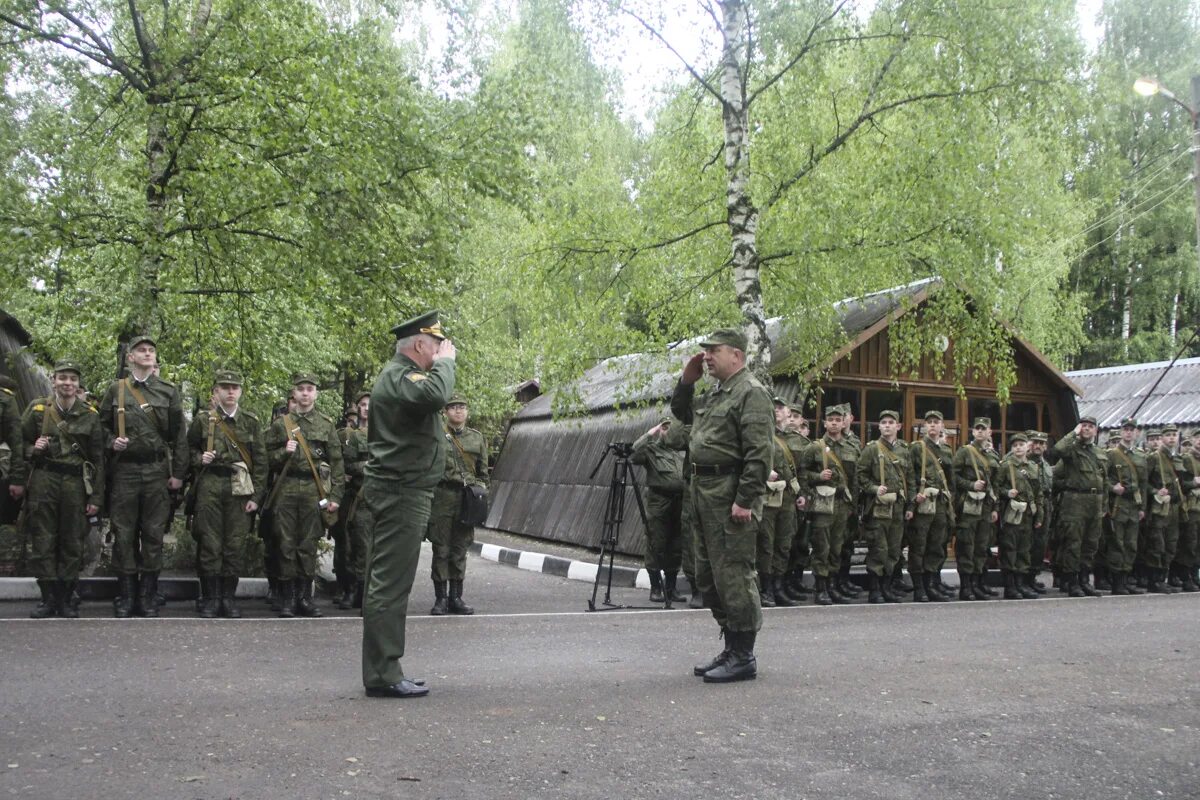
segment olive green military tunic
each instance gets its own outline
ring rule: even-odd
[[[1195,480],[1200,473],[1200,461],[1193,452],[1179,457],[1177,473],[1180,479],[1183,497],[1180,511],[1179,536],[1173,564],[1184,571],[1194,575],[1196,567],[1200,565],[1200,484]],[[1187,580],[1184,587],[1194,583],[1194,580]]]
[[[926,436],[909,447],[908,451],[912,465],[912,508],[914,514],[909,527],[909,543],[908,564],[911,575],[918,576],[922,573],[929,573],[939,580],[941,567],[945,560],[953,507],[953,454],[948,446]],[[918,495],[926,496],[926,502],[919,504],[915,500]]]
[[[631,463],[645,468],[644,503],[647,524],[644,563],[648,572],[665,572],[669,575],[677,575],[682,562],[683,545],[682,524],[684,482],[683,471],[684,459],[683,454],[663,441],[663,437],[653,436],[648,433],[638,438],[632,445]]]
[[[790,551],[782,568],[786,572],[795,572],[802,573],[808,566],[810,550],[809,521],[807,506],[804,511],[797,511],[795,515],[795,527]],[[795,465],[798,488],[796,494],[797,498],[804,497],[807,505],[811,503],[811,489],[808,485],[807,478],[802,466],[804,452],[812,443],[809,438],[795,431],[787,431],[782,435]]]
[[[4,521],[16,519],[15,502],[9,494],[8,487],[18,483],[13,476],[18,470],[18,463],[24,459],[20,426],[21,414],[17,407],[17,398],[11,389],[0,387],[0,563],[6,571],[13,569],[20,556],[20,542],[14,525]]]
[[[695,384],[677,383],[670,407],[677,418],[692,421],[689,440],[692,500],[694,509],[696,582],[721,629],[740,633],[760,630],[763,623],[755,564],[756,536],[772,464],[774,416],[771,397],[762,385],[745,367],[699,398],[695,397]],[[742,523],[731,517],[733,503],[752,512],[751,519]]]
[[[337,435],[333,420],[314,408],[307,413],[291,412],[274,421],[266,435],[266,444],[276,481],[282,481],[271,508],[279,558],[279,578],[284,581],[314,577],[316,570],[317,542],[324,533],[325,523],[319,503],[323,489],[327,501],[341,503],[345,480],[341,443]],[[320,479],[329,485],[319,489],[309,462],[300,445],[290,454],[286,448],[289,438],[302,438],[307,444]],[[292,433],[298,427],[299,434]]]
[[[246,574],[245,556],[251,516],[244,509],[250,500],[260,506],[264,503],[268,469],[268,460],[261,423],[255,415],[241,408],[236,409],[232,417],[219,408],[200,411],[194,418],[187,433],[195,495],[195,506],[192,533],[198,544],[198,568],[202,575],[236,577]],[[244,465],[251,487],[239,485],[234,492],[235,471],[241,472],[243,467],[234,465]],[[209,440],[216,458],[205,466],[200,459],[209,448]]]
[[[462,501],[462,490],[465,485],[489,486],[487,444],[482,432],[468,427],[456,430],[445,424],[444,428],[447,445],[444,472],[434,492],[429,523],[426,535],[433,547],[433,557],[431,561],[431,577],[434,582],[461,580],[465,577],[467,550],[473,542],[474,527],[458,522]]]
[[[405,628],[408,602],[431,509],[434,489],[444,474],[447,446],[440,413],[454,392],[455,364],[452,359],[437,359],[427,372],[402,353],[387,363],[372,388],[371,419],[368,436],[369,452],[364,492],[375,519],[368,545],[363,614],[362,670],[364,686],[374,688],[396,684],[404,677],[400,662],[405,652]]]
[[[1000,463],[997,473],[997,490],[999,497],[1000,526],[999,544],[1001,570],[1023,575],[1030,569],[1030,551],[1034,527],[1043,525],[1043,509],[1040,504],[1041,486],[1037,468],[1027,459],[1010,454]],[[1027,504],[1023,512],[1018,515],[1014,502]],[[1017,490],[1017,497],[1010,497],[1009,492],[1012,488]]]
[[[339,433],[343,448],[343,459],[346,476],[346,486],[341,507],[339,511],[338,528],[334,531],[335,541],[334,572],[340,576],[345,573],[357,580],[362,580],[365,572],[367,542],[373,519],[369,505],[364,499],[362,490],[365,477],[365,469],[369,454],[367,441],[369,426],[357,428],[344,428]]]
[[[1071,431],[1055,444],[1054,449],[1060,460],[1062,496],[1058,517],[1058,550],[1056,556],[1056,566],[1065,573],[1070,574],[1091,569],[1100,542],[1107,490],[1108,456],[1093,442],[1085,443]]]
[[[995,469],[997,462],[972,441],[958,449],[953,458],[956,511],[957,515],[955,552],[956,564],[959,574],[981,574],[988,555],[992,533],[994,527],[991,517],[996,508]],[[974,490],[975,481],[982,481],[986,484],[982,491]]]
[[[858,449],[844,437],[834,438],[828,434],[813,442],[804,452],[800,469],[812,491],[809,508],[811,519],[811,563],[814,576],[829,577],[838,573],[849,518],[854,512],[854,501],[857,496],[857,471]],[[827,469],[832,473],[830,480],[821,479],[821,473]],[[831,491],[827,498],[821,493]]]
[[[1184,496],[1182,483],[1179,473],[1184,467],[1180,456],[1161,447],[1148,455],[1148,507],[1147,516],[1149,523],[1147,532],[1148,538],[1145,556],[1146,567],[1164,570],[1169,568],[1174,558],[1178,540],[1180,521],[1183,515],[1181,504]],[[1164,503],[1154,499],[1164,487],[1168,492],[1169,502]]]
[[[37,578],[71,582],[77,579],[82,565],[83,547],[88,525],[85,506],[102,507],[105,481],[103,460],[104,434],[96,411],[78,398],[66,410],[57,406],[55,398],[51,397],[30,403],[21,420],[22,459],[16,463],[13,481],[27,484],[25,530],[31,546],[30,570]],[[43,435],[50,437],[49,446],[36,454],[33,445]]]
[[[773,507],[765,503],[757,541],[756,562],[759,573],[769,575],[782,575],[786,570],[796,526],[796,514],[795,503],[800,482],[796,479],[796,464],[782,433],[778,429],[773,437],[773,463],[778,481],[784,483],[779,504]]]
[[[1107,473],[1110,524],[1107,536],[1106,557],[1108,570],[1122,573],[1132,571],[1138,547],[1138,538],[1142,515],[1145,511],[1147,498],[1146,494],[1147,464],[1144,454],[1119,443],[1108,450]],[[1111,488],[1118,483],[1124,488],[1120,495]]]
[[[866,565],[869,571],[879,577],[891,574],[900,557],[907,507],[912,495],[910,487],[914,484],[906,444],[900,439],[890,442],[878,437],[862,449],[857,465],[857,483],[862,501],[868,551]],[[878,493],[881,486],[888,488],[883,498]],[[884,501],[892,494],[896,495],[891,504]]]
[[[131,375],[112,384],[105,393],[98,410],[107,436],[106,447],[110,450],[111,490],[109,514],[114,541],[112,563],[117,572],[127,575],[143,572],[156,573],[161,570],[163,538],[171,521],[169,517],[171,504],[167,482],[172,477],[182,480],[188,469],[188,450],[180,394],[174,385],[152,374],[142,383]],[[119,434],[120,407],[124,409],[125,432],[130,441],[125,451],[112,451],[112,442]]]

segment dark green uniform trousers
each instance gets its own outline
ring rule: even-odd
[[[39,470],[33,475],[26,500],[30,504],[26,514],[25,528],[31,542],[31,556],[27,568],[36,578],[43,579],[73,581],[78,578],[82,563],[83,546],[87,530],[85,511],[87,499],[81,477]]]
[[[649,572],[660,571],[672,576],[678,574],[682,561],[683,548],[682,523],[683,495],[677,492],[664,492],[648,487],[644,496],[647,521],[645,556],[645,567]]]
[[[694,508],[691,496],[690,486],[686,486],[681,501],[680,526],[681,554],[681,568],[689,583],[694,594],[699,592],[695,581],[695,531]]]
[[[839,498],[835,500],[835,509],[833,514],[812,513],[811,538],[811,563],[814,576],[829,577],[837,574],[840,567],[843,542],[851,510],[850,505]]]
[[[279,578],[286,581],[301,578],[312,578],[316,571],[317,543],[324,531],[317,489],[310,476],[289,476],[276,478],[285,481],[277,496],[273,509],[273,525],[279,555]]]
[[[796,496],[789,491],[784,493],[783,506],[774,509],[764,508],[764,525],[773,525],[772,547],[770,559],[761,570],[777,576],[783,576],[787,571],[796,531],[797,517],[795,506]]]
[[[1179,511],[1177,503],[1167,504],[1165,514],[1153,513],[1149,518],[1145,556],[1146,566],[1155,569],[1168,569],[1175,555],[1179,534]],[[1154,500],[1150,504],[1152,509],[1159,505]]]
[[[212,475],[205,472],[197,487],[193,533],[198,545],[198,569],[203,575],[233,577],[245,574],[244,558],[249,530],[250,518],[244,511],[248,496],[236,497],[232,495],[231,478],[227,475]]]
[[[957,571],[964,574],[982,574],[983,570],[980,565],[985,564],[989,549],[993,525],[990,520],[990,511],[985,511],[985,515],[979,516],[964,514],[960,516],[956,529],[955,554]]]
[[[938,509],[932,514],[915,514],[909,525],[908,534],[909,543],[908,556],[908,565],[910,574],[915,576],[924,573],[939,573],[946,556],[946,549],[949,526],[949,517],[944,504],[939,498]]]
[[[459,524],[458,517],[462,501],[460,487],[439,486],[434,489],[431,509],[426,536],[432,544],[431,579],[435,582],[455,580],[464,580],[468,549],[474,540],[474,527]]]
[[[736,632],[758,631],[763,623],[755,564],[756,538],[759,522],[754,519],[744,523],[734,521],[730,515],[736,489],[737,476],[695,476],[691,482],[695,514],[695,534],[696,581],[706,603],[720,628]]]
[[[1025,513],[1021,522],[1017,524],[1013,524],[1005,522],[1001,524],[999,535],[999,558],[1001,570],[1023,575],[1028,572],[1030,563],[1030,549],[1032,537],[1032,520],[1030,514]]]
[[[1108,544],[1106,550],[1106,562],[1109,570],[1115,572],[1132,572],[1138,546],[1138,539],[1140,524],[1136,516],[1127,514],[1123,515],[1118,513],[1118,518],[1112,520],[1108,528],[1106,537]]]
[[[902,540],[904,532],[904,509],[902,504],[896,503],[891,510],[891,517],[876,517],[871,511],[865,522],[866,541],[867,545],[866,569],[877,576],[890,576],[901,555]]]
[[[1059,546],[1055,564],[1062,572],[1072,575],[1082,570],[1092,569],[1102,533],[1102,524],[1104,512],[1104,501],[1101,495],[1075,492],[1064,492],[1059,509],[1058,523]]]
[[[1194,570],[1200,563],[1200,524],[1200,509],[1193,508],[1187,511],[1188,518],[1179,522],[1179,536],[1174,561],[1175,565],[1185,570]]]
[[[169,525],[170,499],[167,483],[169,472],[166,460],[147,464],[122,463],[118,456],[115,464],[110,497],[108,503],[111,528],[114,538],[112,562],[114,568],[119,574],[132,575],[141,571],[158,573],[161,569],[163,539]]]
[[[406,488],[399,482],[367,477],[363,491],[375,519],[368,542],[363,612],[362,668],[364,687],[376,688],[398,683],[404,676],[400,662],[405,652],[405,628],[409,597],[415,577],[421,546],[428,525],[434,491]]]
[[[351,487],[344,496],[343,504],[339,510],[339,522],[331,531],[335,544],[333,566],[334,573],[340,578],[349,577],[360,580],[364,576],[367,540],[372,523],[372,516],[369,506],[361,492],[361,487]]]

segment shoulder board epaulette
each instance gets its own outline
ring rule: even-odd
[[[175,384],[159,377],[158,380],[164,385],[170,388],[175,388]]]
[[[317,414],[319,418],[324,420],[332,425],[334,424],[332,418],[326,415],[322,412],[318,411]]]
[[[36,412],[41,412],[45,410],[45,405],[40,403],[35,403],[32,408]]]
[[[413,371],[406,374],[405,377],[409,380],[414,383],[426,380],[429,378],[425,373],[417,371]]]
[[[8,388],[4,387],[0,387],[0,391],[9,395],[15,396],[15,392]]]
[[[755,387],[760,388],[765,390],[765,387],[755,376],[751,375],[747,377],[750,385]]]
[[[254,412],[239,410],[239,413],[244,415],[248,418],[256,422],[260,420]]]
[[[84,406],[89,412],[94,414],[98,414],[98,410],[90,404],[85,403]]]

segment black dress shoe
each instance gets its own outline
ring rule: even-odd
[[[414,681],[403,677],[398,683],[382,687],[366,687],[365,693],[367,697],[404,698],[421,697],[429,694],[429,688],[424,685],[424,681]]]

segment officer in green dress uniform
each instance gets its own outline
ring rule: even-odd
[[[1009,452],[999,465],[997,472],[997,490],[1000,497],[1001,527],[999,537],[999,547],[1005,599],[1036,599],[1040,596],[1021,579],[1028,572],[1033,529],[1041,527],[1043,510],[1039,504],[1041,487],[1038,471],[1027,457],[1029,442],[1026,434],[1016,433],[1009,437]]]
[[[430,518],[426,536],[432,544],[431,577],[435,590],[435,602],[430,614],[439,615],[447,613],[469,615],[475,610],[462,599],[468,550],[474,539],[474,527],[460,522],[463,493],[467,486],[487,487],[489,481],[487,443],[482,433],[466,425],[469,412],[466,398],[454,394],[444,409],[444,432],[447,443],[444,472],[434,492]]]
[[[991,420],[985,416],[974,419],[972,441],[957,450],[953,459],[957,519],[955,553],[960,583],[959,600],[987,600],[989,595],[983,585],[983,569],[988,553],[993,527],[997,520],[995,485],[995,461],[989,456],[991,437]]]
[[[901,597],[893,591],[891,576],[900,558],[904,524],[914,516],[909,502],[915,496],[911,489],[914,482],[906,444],[897,438],[900,421],[899,411],[885,410],[879,414],[880,437],[864,446],[857,463],[857,482],[862,503],[868,551],[866,564],[868,573],[870,603],[901,603]]]
[[[1136,418],[1122,419],[1119,441],[1107,449],[1108,516],[1106,557],[1110,583],[1114,595],[1143,594],[1143,590],[1134,585],[1129,587],[1127,579],[1134,566],[1140,525],[1145,516],[1147,465],[1145,455],[1133,447],[1138,433]]]
[[[631,462],[643,467],[645,474],[643,495],[647,526],[644,561],[650,583],[650,602],[661,603],[668,599],[673,603],[688,600],[677,591],[677,576],[682,563],[683,547],[682,515],[684,482],[683,473],[684,455],[677,449],[668,445],[664,438],[672,423],[671,417],[664,417],[659,424],[638,438],[632,445]]]
[[[126,356],[130,374],[109,386],[98,408],[110,452],[111,487],[108,501],[110,522],[114,539],[112,563],[118,575],[119,594],[114,604],[114,616],[124,618],[133,615],[158,616],[157,582],[162,563],[162,542],[170,524],[171,492],[179,492],[188,467],[188,448],[180,394],[178,388],[157,376],[157,346],[151,337],[143,335],[131,339]]]
[[[368,545],[363,615],[362,670],[366,696],[403,698],[423,696],[430,690],[420,682],[405,677],[400,662],[405,653],[405,628],[408,603],[431,510],[434,490],[445,473],[446,449],[450,446],[439,414],[454,393],[456,348],[444,333],[436,310],[408,320],[392,329],[397,339],[395,357],[384,366],[372,389],[372,418],[368,438],[370,452],[363,492],[375,518]]]
[[[1074,430],[1058,441],[1053,448],[1060,460],[1062,496],[1058,520],[1060,544],[1058,561],[1067,592],[1072,597],[1099,596],[1089,579],[1102,531],[1102,524],[1108,492],[1108,456],[1096,443],[1097,425],[1094,417],[1084,415]]]
[[[756,676],[755,639],[763,622],[755,566],[756,535],[772,466],[773,413],[770,394],[745,366],[746,335],[736,329],[719,329],[700,344],[704,351],[690,359],[672,395],[671,408],[676,418],[691,422],[689,452],[695,520],[696,581],[725,638],[725,649],[710,662],[694,667],[694,674],[713,684],[751,679]],[[702,365],[718,384],[700,398],[695,397],[695,382],[700,378]]]
[[[27,485],[25,529],[31,545],[30,571],[36,576],[41,595],[41,603],[30,615],[33,619],[54,616],[77,617],[78,613],[70,599],[80,572],[89,516],[98,514],[103,501],[104,483],[103,462],[104,434],[96,412],[77,396],[81,371],[73,361],[60,361],[54,367],[52,396],[30,403],[21,420],[22,458],[17,461],[12,483],[20,488]]]
[[[272,423],[266,437],[271,469],[278,474],[269,500],[279,557],[279,584],[282,591],[280,617],[304,616],[318,617],[323,615],[313,602],[313,579],[316,573],[317,543],[325,531],[328,517],[335,520],[345,485],[342,449],[333,420],[315,408],[318,379],[313,373],[301,372],[292,375],[292,397],[297,401],[294,409]]]
[[[261,424],[255,415],[239,406],[244,383],[241,374],[232,370],[219,370],[215,373],[210,407],[196,414],[187,433],[193,478],[194,508],[193,534],[198,544],[198,571],[203,587],[200,617],[241,617],[235,599],[239,578],[246,570],[245,559],[251,516],[264,501],[268,463]]]
[[[944,418],[940,411],[932,409],[925,413],[925,428],[923,437],[909,448],[914,480],[913,516],[909,528],[908,565],[914,588],[914,600],[920,602],[949,600],[940,590],[940,565],[944,561],[953,511],[953,500],[951,478],[953,474],[953,455],[949,447],[940,441],[944,426]]]
[[[339,589],[339,596],[334,605],[343,609],[361,608],[366,549],[372,518],[369,507],[362,497],[362,488],[368,456],[367,440],[369,428],[370,392],[360,392],[355,399],[354,423],[339,430],[339,437],[342,444],[346,484],[336,526],[332,530],[335,545],[334,558],[334,570]]]
[[[14,523],[18,514],[17,510],[25,488],[13,479],[17,461],[23,460],[23,450],[20,428],[21,413],[18,407],[15,382],[6,375],[0,375],[0,576],[14,575],[20,555],[20,542]]]

